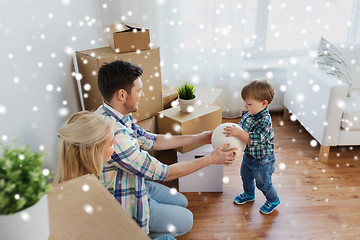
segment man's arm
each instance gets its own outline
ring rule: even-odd
[[[153,148],[153,150],[164,150],[171,149],[188,145],[197,144],[210,144],[211,142],[212,131],[206,131],[199,134],[189,135],[184,135],[158,134],[155,142]]]
[[[191,161],[181,162],[182,163],[177,163],[170,165],[169,173],[165,181],[169,181],[185,176],[194,172],[202,168],[209,166],[213,164],[222,164],[227,165],[232,164],[236,157],[236,152],[237,148],[232,149],[228,151],[223,151],[231,145],[227,144],[220,147],[219,147],[214,150],[209,154],[203,157],[195,159]]]

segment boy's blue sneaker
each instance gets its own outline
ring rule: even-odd
[[[268,214],[272,213],[275,209],[280,203],[280,201],[279,196],[276,201],[272,202],[266,201],[264,205],[260,208],[260,212],[264,214]]]
[[[250,201],[254,201],[255,197],[254,196],[250,196],[248,195],[244,192],[245,193],[239,194],[239,195],[235,197],[234,202],[236,204],[240,205]]]

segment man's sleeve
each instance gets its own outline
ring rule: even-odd
[[[150,133],[144,130],[144,129],[137,125],[135,125],[135,129],[137,137],[137,139],[141,149],[148,151],[150,151],[153,147],[156,140],[157,136],[156,134]]]
[[[155,158],[151,156],[148,152],[143,150],[137,146],[135,140],[131,137],[126,129],[119,129],[114,135],[118,143],[114,150],[114,154],[112,155],[112,159],[108,162],[111,164],[122,169],[144,178],[160,182],[164,181],[166,179],[169,172],[169,166],[160,162]]]

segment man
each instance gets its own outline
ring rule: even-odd
[[[139,101],[144,95],[142,90],[143,86],[141,81],[142,69],[131,63],[119,60],[104,65],[99,69],[98,78],[98,87],[104,99],[103,105],[98,108],[97,112],[108,117],[113,121],[114,137],[118,143],[110,161],[105,166],[102,174],[99,178],[130,215],[149,236],[153,238],[168,233],[175,237],[186,233],[191,230],[193,221],[192,213],[186,207],[188,203],[186,197],[180,193],[172,194],[169,188],[153,181],[159,182],[172,180],[187,175],[212,164],[231,164],[235,158],[235,150],[222,151],[230,146],[225,145],[216,149],[208,155],[191,161],[167,165],[162,163],[148,153],[149,150],[164,150],[194,144],[206,144],[210,143],[212,131],[209,131],[194,135],[171,136],[148,133],[134,123],[133,119],[129,114],[138,110]]]

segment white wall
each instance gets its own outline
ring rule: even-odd
[[[105,46],[106,40],[103,35],[103,28],[101,22],[101,6],[98,0],[0,0],[0,63],[1,75],[0,98],[0,141],[6,144],[16,139],[19,144],[29,144],[33,150],[38,150],[41,145],[51,155],[46,159],[45,166],[55,170],[57,159],[57,131],[69,114],[80,110],[80,105],[77,94],[76,81],[72,75],[73,69],[72,50],[81,50]]]

